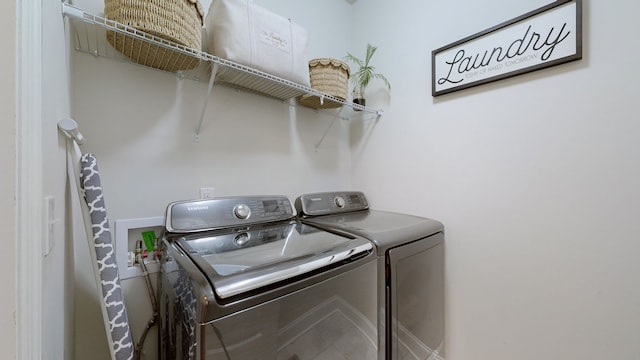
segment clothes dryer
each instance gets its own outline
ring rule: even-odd
[[[370,209],[365,195],[361,192],[324,192],[300,195],[296,200],[295,205],[301,222],[325,229],[339,230],[369,239],[375,246],[378,259],[378,290],[380,337],[379,359],[393,360],[444,359],[444,227],[442,223],[427,218],[393,212]]]

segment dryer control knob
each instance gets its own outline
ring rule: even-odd
[[[233,208],[233,212],[236,218],[241,219],[243,220],[248,218],[251,214],[251,212],[250,207],[245,204],[238,204]]]
[[[334,199],[334,204],[340,208],[344,208],[346,204],[346,203],[343,197],[339,196],[336,196]]]

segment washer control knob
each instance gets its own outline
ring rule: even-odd
[[[340,196],[336,196],[334,199],[334,204],[340,208],[344,208],[346,204],[345,200],[344,198]]]
[[[245,204],[237,204],[233,209],[233,213],[235,217],[242,220],[246,219],[250,217],[251,213],[250,207]]]

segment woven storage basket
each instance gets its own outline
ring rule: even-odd
[[[198,0],[105,0],[105,17],[109,19],[144,32],[195,50],[199,52],[201,48],[201,31],[203,23],[204,10]],[[172,71],[191,69],[199,65],[199,58],[147,42],[113,31],[107,31],[107,40],[115,49],[137,63],[163,70]]]
[[[348,95],[348,82],[350,74],[350,70],[348,65],[340,60],[328,58],[317,58],[309,61],[310,83],[312,89],[317,90],[323,93],[333,96],[342,100],[346,100]],[[306,95],[298,98],[298,102],[305,106],[315,108],[334,108],[342,106],[342,104],[326,99],[321,103],[321,99],[316,96]]]

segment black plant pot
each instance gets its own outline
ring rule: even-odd
[[[362,106],[366,106],[366,101],[365,96],[364,87],[361,86],[357,86],[353,88],[352,93],[352,100],[354,104],[358,104]],[[354,108],[355,111],[361,111],[358,109]]]
[[[354,98],[353,101],[353,103],[358,104],[362,106],[366,106],[366,99],[364,98]],[[353,110],[360,111],[359,109],[355,109]]]

